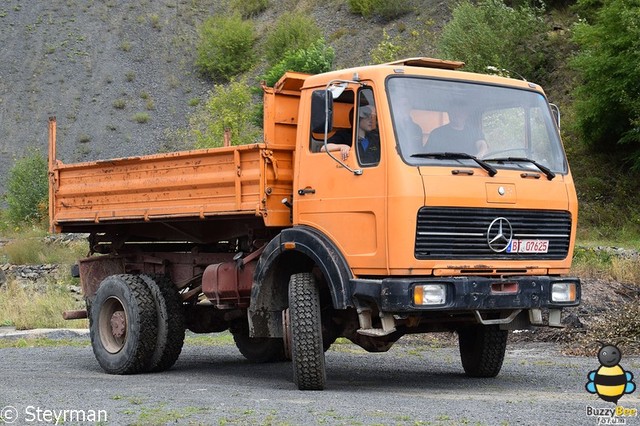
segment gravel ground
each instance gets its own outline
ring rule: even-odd
[[[509,349],[501,374],[495,379],[470,379],[463,375],[456,347],[433,348],[411,341],[401,342],[385,354],[368,354],[350,344],[334,345],[327,354],[328,388],[321,392],[302,392],[295,389],[291,381],[291,365],[287,363],[258,365],[247,363],[233,345],[203,346],[188,344],[173,369],[163,373],[128,376],[114,376],[103,373],[94,358],[90,346],[78,347],[74,346],[0,349],[0,406],[14,406],[19,418],[17,424],[39,424],[35,416],[67,410],[84,410],[85,414],[102,412],[109,424],[348,424],[413,425],[417,424],[556,425],[597,425],[599,419],[586,416],[587,407],[611,408],[611,405],[584,391],[588,372],[599,367],[595,357],[571,357],[561,355],[556,345],[547,343],[518,343]],[[622,396],[619,404],[628,408],[640,408],[639,393]],[[629,371],[640,372],[640,357],[627,357],[620,363]],[[638,417],[624,418],[627,425],[640,424]],[[89,344],[86,337],[79,340]]]

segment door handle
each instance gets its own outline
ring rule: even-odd
[[[303,196],[307,194],[315,194],[316,190],[310,187],[306,187],[302,189],[299,189],[298,191],[298,195]]]

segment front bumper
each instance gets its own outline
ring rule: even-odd
[[[375,302],[380,312],[394,313],[446,311],[459,312],[465,311],[533,309],[547,308],[554,309],[579,305],[581,293],[580,279],[571,277],[527,276],[512,276],[504,278],[496,277],[462,276],[464,277],[421,277],[374,279],[355,279],[351,281],[353,297],[358,305]],[[446,289],[446,298],[443,304],[436,305],[415,305],[413,299],[413,293],[416,286],[424,284],[444,284]],[[576,287],[576,299],[571,302],[555,302],[551,300],[551,288],[553,283],[574,283]],[[511,292],[500,291],[505,288],[509,288]]]

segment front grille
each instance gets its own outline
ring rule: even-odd
[[[527,260],[531,259],[546,260],[564,259],[567,255],[570,243],[571,225],[571,215],[568,211],[488,209],[435,207],[423,207],[418,211],[415,253],[416,259],[494,259]],[[512,226],[514,239],[525,240],[549,240],[548,253],[497,253],[490,248],[487,239],[488,229],[492,222],[499,217],[506,218]]]

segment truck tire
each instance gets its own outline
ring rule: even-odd
[[[485,326],[481,325],[476,325],[463,328],[458,330],[459,346],[462,364],[466,374],[471,377],[487,378],[497,376],[501,369],[505,354],[508,335],[508,330],[500,330],[498,325]]]
[[[265,363],[286,361],[284,344],[284,340],[280,338],[250,337],[248,323],[246,319],[241,319],[232,326],[231,331],[236,345],[241,354],[249,361],[253,363]]]
[[[157,315],[157,332],[155,349],[147,367],[147,371],[157,372],[166,370],[172,367],[180,355],[184,343],[185,333],[185,322],[181,298],[177,290],[171,280],[167,277],[161,275],[157,276],[140,275],[141,279],[146,283],[153,296]]]
[[[157,325],[157,315],[153,297],[148,287],[141,278],[133,275],[113,275],[104,279],[100,285],[91,306],[91,318],[90,333],[93,351],[96,358],[101,367],[109,374],[133,374],[145,371],[149,361],[154,352],[156,339]]]
[[[332,326],[330,313],[325,310],[325,314],[321,313],[322,323],[323,349],[325,353],[337,339],[338,335]],[[283,339],[284,343],[284,355],[286,360],[291,360],[291,331],[289,309],[289,307],[283,311],[283,327],[284,335]]]
[[[300,390],[323,390],[326,383],[325,359],[323,346],[320,299],[319,290],[312,273],[299,273],[291,276],[289,286],[289,309],[291,329],[291,346],[294,382]]]

